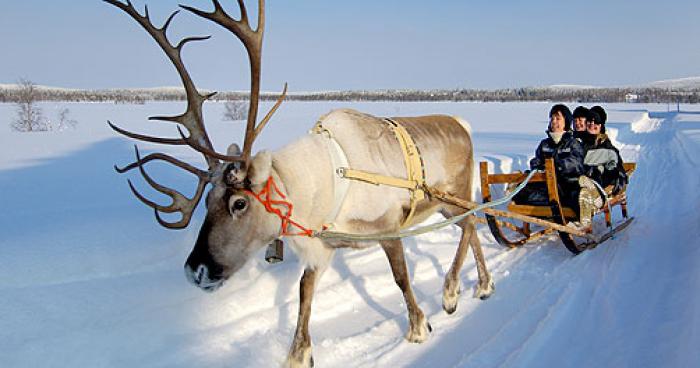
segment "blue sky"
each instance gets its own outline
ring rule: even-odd
[[[263,90],[279,90],[286,80],[292,91],[401,88],[491,88],[570,84],[609,86],[638,84],[651,81],[700,75],[700,1],[679,0],[659,1],[591,0],[587,1],[541,0],[520,1],[510,0],[381,1],[269,0],[267,6],[267,25],[263,58]],[[109,88],[170,86],[179,84],[176,73],[148,35],[120,10],[98,0],[48,1],[50,0],[4,1],[0,15],[1,50],[0,61],[0,83],[13,83],[23,76],[39,84],[75,88]],[[174,21],[171,39],[189,35],[213,35],[212,41],[187,46],[184,57],[198,87],[220,90],[240,90],[248,87],[247,59],[236,38],[183,11]],[[152,18],[161,23],[177,5],[178,1],[150,0]],[[180,0],[183,3],[209,9],[211,2],[200,0]],[[233,12],[235,1],[222,0]],[[145,1],[134,0],[141,10]],[[257,4],[248,1],[252,13]]]

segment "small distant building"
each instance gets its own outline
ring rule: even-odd
[[[625,95],[625,101],[629,103],[633,103],[638,101],[640,95],[629,93]]]

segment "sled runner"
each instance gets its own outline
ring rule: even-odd
[[[494,237],[499,244],[512,248],[517,247],[527,242],[556,231],[567,249],[575,254],[594,247],[610,238],[617,232],[628,226],[634,218],[628,216],[626,191],[622,191],[616,195],[612,195],[612,187],[604,188],[608,197],[608,202],[593,215],[603,214],[609,231],[600,235],[586,233],[570,226],[566,226],[569,222],[578,220],[578,213],[572,209],[563,205],[559,196],[553,160],[548,158],[545,163],[545,172],[533,174],[530,183],[546,183],[549,204],[543,205],[527,205],[511,202],[508,206],[506,211],[484,211],[486,221]],[[526,177],[526,173],[496,174],[488,174],[487,162],[480,162],[481,188],[483,203],[492,201],[490,186],[496,184],[513,184],[521,183]],[[613,224],[611,211],[615,206],[620,206],[623,220],[617,224]],[[624,168],[629,178],[636,168],[636,163],[625,163]],[[502,220],[503,217],[522,221],[522,225]],[[535,231],[531,230],[531,225],[537,225],[543,228]]]

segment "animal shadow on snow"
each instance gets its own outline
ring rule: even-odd
[[[5,216],[11,213],[21,217],[27,215],[44,226],[66,226],[73,222],[94,221],[94,214],[109,216],[114,207],[139,207],[130,192],[126,180],[114,171],[113,166],[115,162],[127,163],[133,159],[133,148],[119,139],[110,139],[64,155],[38,160],[24,167],[0,171],[0,190],[3,194],[0,201]],[[75,214],[60,216],[64,212],[73,210],[84,211],[85,215]],[[42,218],[41,214],[55,214],[58,216],[47,219]]]
[[[370,275],[363,275],[362,272],[353,272],[350,267],[347,258],[356,251],[350,249],[346,250],[340,250],[336,252],[331,267],[342,276],[345,280],[349,281],[353,288],[362,299],[373,309],[387,319],[391,319],[396,317],[396,313],[384,307],[381,303],[374,299],[372,295],[368,290],[366,283],[366,277]],[[381,257],[385,259],[386,271],[391,275],[391,270],[381,247],[377,245],[361,252],[379,252]]]
[[[135,160],[133,145],[121,139],[114,138],[98,142],[66,154],[33,161],[22,167],[0,171],[0,207],[4,209],[0,215],[3,237],[9,241],[24,239],[28,235],[40,233],[46,235],[42,239],[54,237],[67,247],[71,247],[69,239],[60,238],[84,229],[90,229],[80,241],[88,241],[94,250],[112,247],[143,247],[145,243],[156,240],[175,247],[188,237],[181,232],[171,232],[157,231],[159,226],[153,217],[153,211],[138,201],[130,191],[126,178],[130,178],[139,191],[158,203],[169,204],[168,199],[150,188],[141,177],[137,170],[124,175],[116,173],[113,165],[125,165]],[[179,190],[190,197],[196,188],[196,178],[170,165],[148,165],[148,171],[158,181]],[[134,236],[142,231],[151,233],[143,236],[140,241],[133,241]],[[182,248],[182,254],[190,250]]]

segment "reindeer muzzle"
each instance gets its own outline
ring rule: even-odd
[[[201,264],[197,266],[196,270],[193,270],[191,266],[187,264],[185,266],[185,274],[187,279],[196,286],[203,290],[207,292],[213,292],[220,288],[224,283],[225,279],[214,276],[213,278],[207,265]]]

